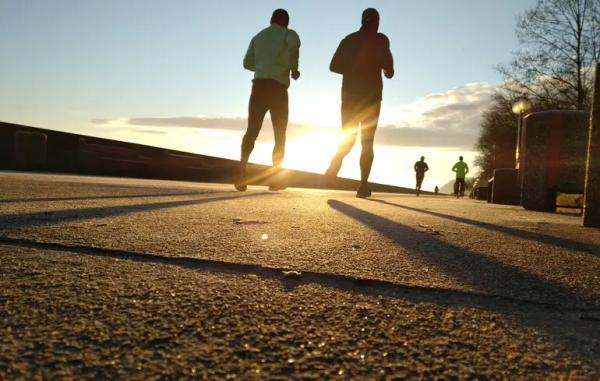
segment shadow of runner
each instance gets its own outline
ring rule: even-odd
[[[373,201],[400,208],[442,218],[491,230],[511,235],[525,239],[535,241],[560,247],[587,253],[596,256],[600,256],[600,245],[589,244],[563,238],[550,236],[528,231],[494,224],[446,214],[411,207],[389,202],[385,200],[377,199],[369,199],[369,201]]]
[[[242,195],[214,197],[199,199],[128,205],[74,209],[63,210],[48,212],[39,212],[23,214],[13,214],[0,216],[0,231],[8,231],[23,228],[29,228],[77,220],[112,217],[115,216],[161,209],[200,204],[244,198],[269,195],[271,193],[265,192],[259,193],[251,193]]]
[[[413,229],[399,223],[357,208],[351,205],[335,200],[327,200],[330,207],[376,231],[405,249],[437,271],[476,289],[492,295],[510,296],[518,299],[539,300],[541,295],[545,302],[557,305],[596,308],[600,308],[600,300],[587,298],[554,282],[546,280],[473,251],[450,244],[431,235]],[[535,329],[555,343],[563,346],[596,369],[600,369],[600,344],[592,339],[600,334],[597,323],[585,323],[578,317],[571,317],[568,325],[558,319],[550,319],[545,313],[543,317],[516,312],[509,312],[495,306],[491,308],[525,325]],[[581,343],[582,339],[588,339],[592,342]]]
[[[387,237],[435,270],[477,290],[494,295],[510,296],[518,299],[539,300],[554,304],[562,304],[582,307],[589,306],[600,307],[600,300],[590,300],[559,284],[539,277],[479,253],[446,242],[428,233],[422,232],[383,217],[373,214],[337,200],[328,200],[328,204],[334,209],[356,220]]]

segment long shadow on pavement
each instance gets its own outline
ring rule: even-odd
[[[528,231],[494,224],[446,214],[411,207],[389,202],[385,200],[377,199],[370,199],[368,200],[400,208],[446,219],[457,222],[471,225],[511,235],[521,238],[552,245],[568,249],[587,253],[596,256],[600,256],[600,246],[581,242],[563,238],[550,236]]]
[[[151,203],[102,207],[97,207],[51,211],[37,212],[33,213],[0,215],[0,231],[5,230],[12,230],[22,228],[29,228],[77,220],[81,220],[111,217],[133,213],[150,211],[160,209],[200,204],[244,198],[268,195],[271,193],[264,192],[232,196],[211,197],[198,199]]]
[[[170,193],[144,194],[122,195],[97,195],[91,196],[69,197],[59,197],[37,198],[4,199],[0,201],[0,203],[36,202],[44,202],[67,201],[80,201],[85,200],[108,199],[135,198],[165,197],[172,196],[186,196],[210,194],[217,193],[208,191],[206,192],[192,192]]]
[[[447,275],[479,291],[494,295],[509,295],[514,298],[532,300],[541,300],[549,303],[587,306],[591,305],[600,306],[600,300],[590,300],[552,281],[543,279],[512,266],[500,262],[495,259],[459,246],[453,245],[436,237],[429,233],[422,232],[388,219],[357,208],[348,204],[335,200],[328,200],[328,204],[334,209],[360,222],[390,239],[435,270]]]
[[[543,300],[555,305],[587,307],[594,309],[600,308],[600,300],[585,297],[554,282],[540,278],[515,267],[505,264],[476,252],[450,244],[431,235],[413,229],[399,223],[357,208],[351,205],[335,200],[328,200],[328,204],[334,209],[376,231],[394,242],[439,272],[488,294],[504,296],[509,295],[517,299],[536,300]],[[570,336],[570,331],[579,331],[586,325],[579,320],[568,327],[560,324],[552,326],[521,314],[510,314],[510,317],[545,334],[556,343],[566,346],[572,353],[576,353],[597,369],[600,365],[597,360],[600,348],[585,348]],[[600,333],[597,326],[592,325],[592,331],[596,334]]]

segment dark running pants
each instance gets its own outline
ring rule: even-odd
[[[416,175],[416,188],[420,189],[424,178],[424,174],[418,173]]]
[[[343,159],[351,150],[356,140],[360,128],[361,144],[362,148],[360,160],[361,174],[361,182],[366,183],[370,174],[374,153],[373,149],[374,139],[380,112],[381,102],[379,99],[374,99],[366,97],[343,95],[342,100],[341,114],[342,122],[342,128],[344,132],[344,138],[341,144],[340,144],[327,172],[330,175],[337,175],[341,167]]]
[[[271,117],[275,140],[275,144],[272,155],[272,161],[275,169],[279,169],[284,159],[286,131],[288,120],[288,98],[287,87],[274,80],[268,79],[255,79],[252,86],[252,90],[249,102],[248,121],[248,127],[242,141],[241,154],[241,163],[246,165],[253,149],[257,138],[261,129],[265,115],[269,111]]]
[[[464,195],[465,187],[466,186],[465,182],[465,178],[456,178],[455,187],[455,194],[462,195],[460,196]]]

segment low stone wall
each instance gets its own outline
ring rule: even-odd
[[[513,168],[503,168],[499,169],[494,169],[491,191],[490,200],[493,203],[499,204],[518,205],[520,202],[519,188],[517,178],[518,174],[518,170]]]
[[[138,144],[75,134],[8,123],[0,122],[0,169],[32,170],[53,172],[125,177],[227,183],[233,183],[238,172],[238,161]],[[323,176],[319,174],[287,169],[289,186],[311,188],[324,188]],[[248,177],[253,180],[250,184],[267,185],[270,179],[270,166],[250,164],[248,168]],[[327,183],[327,189],[356,190],[360,182],[350,179],[338,178],[332,183]],[[407,193],[415,192],[411,189],[383,184],[371,183],[372,190],[376,192]],[[433,192],[422,192],[428,194]]]

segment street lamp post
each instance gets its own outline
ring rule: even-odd
[[[595,227],[600,228],[600,62],[595,65],[595,74],[592,101],[592,107],[590,116],[587,155],[586,175],[584,197],[583,225],[589,227]]]
[[[529,103],[525,100],[518,100],[512,107],[512,112],[518,115],[517,137],[516,141],[515,156],[515,168],[518,169],[520,168],[520,156],[521,146],[520,148],[521,140],[523,119],[523,115],[530,107]]]

